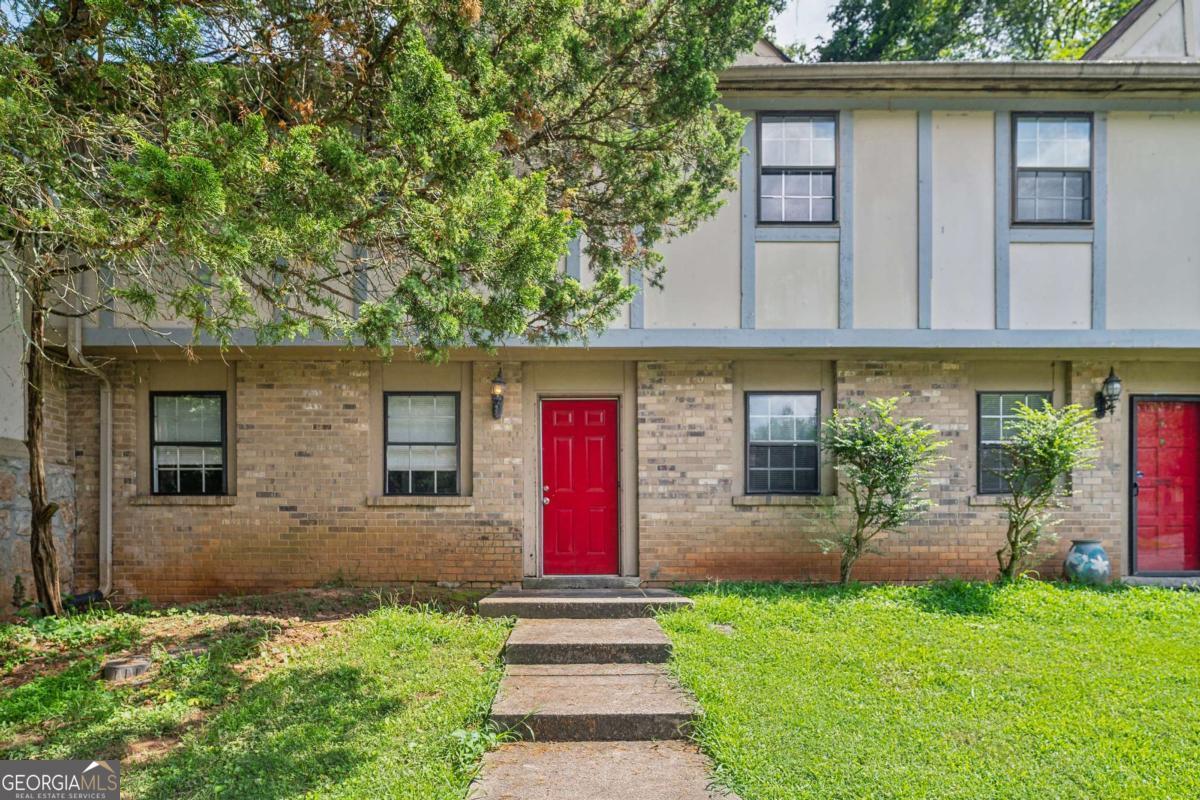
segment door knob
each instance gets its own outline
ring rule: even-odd
[[[543,497],[543,505],[548,505],[550,501],[548,497]]]

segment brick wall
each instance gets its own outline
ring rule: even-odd
[[[83,372],[73,370],[70,374],[67,403],[70,422],[69,429],[75,476],[75,541],[73,557],[74,567],[72,592],[83,593],[96,589],[98,585],[97,549],[98,545],[100,436],[99,431],[99,383],[96,378]]]
[[[821,553],[814,540],[820,536],[825,515],[820,507],[736,507],[732,505],[734,478],[734,414],[742,411],[735,408],[732,361],[688,362],[643,362],[638,365],[638,421],[640,549],[640,572],[644,580],[659,583],[710,579],[799,579],[824,580],[836,578],[836,560]]]
[[[1129,431],[1130,402],[1123,397],[1115,411],[1098,422],[1097,429],[1101,443],[1095,466],[1074,476],[1072,484],[1072,495],[1062,516],[1063,521],[1056,529],[1061,541],[1057,551],[1064,554],[1071,538],[1095,538],[1101,540],[1112,560],[1114,576],[1125,572],[1128,547],[1126,534],[1127,512],[1126,497],[1128,457],[1124,435]],[[1069,381],[1069,401],[1090,408],[1110,368],[1110,363],[1073,362]]]
[[[230,505],[171,505],[136,496],[135,450],[148,444],[135,441],[136,388],[132,366],[125,364],[114,369],[114,445],[115,449],[114,564],[116,590],[120,595],[179,600],[229,593],[266,592],[339,580],[355,584],[406,582],[504,583],[519,580],[521,572],[521,500],[524,463],[520,455],[520,365],[506,365],[509,399],[504,420],[492,421],[488,396],[489,370],[477,370],[472,403],[463,405],[474,414],[474,497],[469,505],[381,507],[367,505],[371,464],[367,463],[370,406],[369,365],[360,361],[241,361],[237,370],[237,495]]]
[[[471,397],[462,402],[473,418],[473,496],[466,505],[369,506],[370,445],[371,367],[367,361],[243,361],[237,365],[237,497],[221,505],[175,505],[138,496],[135,465],[145,441],[136,441],[138,388],[132,363],[113,365],[115,462],[114,569],[118,596],[181,600],[227,593],[264,592],[341,580],[358,584],[446,581],[484,586],[520,580],[523,481],[536,470],[535,453],[525,453],[521,364],[504,364],[508,385],[504,420],[491,420],[489,390],[495,364],[476,366]],[[637,367],[637,429],[641,576],[653,583],[711,579],[790,579],[835,580],[837,556],[822,554],[816,542],[830,532],[830,501],[795,500],[793,505],[736,505],[735,415],[742,414],[731,360],[643,361]],[[866,556],[855,571],[861,580],[914,581],[945,577],[991,578],[1004,531],[1002,510],[976,497],[972,435],[976,393],[967,364],[951,361],[841,361],[835,367],[837,404],[905,393],[904,412],[927,420],[951,443],[930,484],[936,507],[906,533],[882,540],[883,555]],[[80,531],[75,549],[76,591],[95,587],[98,444],[97,384],[85,376],[71,376],[69,398],[53,403],[54,446],[62,465],[73,460],[79,476],[73,496]],[[1100,468],[1078,475],[1057,545],[1048,545],[1035,567],[1056,576],[1069,538],[1087,535],[1104,540],[1120,571],[1124,552],[1123,411],[1099,424],[1104,443]],[[1071,400],[1087,404],[1107,373],[1108,364],[1077,362],[1067,379]]]
[[[656,582],[717,579],[836,580],[838,557],[821,553],[816,541],[829,535],[829,513],[819,506],[734,506],[733,415],[737,412],[731,361],[702,362],[644,362],[639,365],[640,542],[642,578]],[[870,581],[915,581],[953,577],[992,578],[996,570],[995,551],[1003,544],[1004,516],[992,499],[976,497],[972,423],[975,412],[975,388],[963,363],[935,361],[904,362],[842,361],[836,364],[836,394],[839,407],[877,397],[904,395],[902,413],[925,419],[950,443],[929,484],[935,507],[903,534],[886,534],[879,542],[882,554],[865,556],[856,567],[855,578]],[[1107,419],[1099,426],[1104,442],[1101,468],[1079,475],[1056,544],[1045,544],[1031,566],[1047,576],[1060,575],[1062,558],[1071,537],[1092,536],[1104,540],[1119,575],[1123,547],[1119,435],[1124,419]],[[1107,371],[1107,365],[1077,364],[1072,375],[1072,401],[1087,405]]]

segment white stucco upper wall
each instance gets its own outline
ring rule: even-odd
[[[1109,163],[1111,176],[1109,194],[1108,323],[1111,328],[1200,329],[1200,113],[1180,114],[1123,113],[1111,115],[1109,123]]]
[[[662,289],[646,286],[639,302],[616,321],[616,341],[685,347],[697,336],[697,346],[729,346],[742,341],[801,342],[791,331],[911,331],[926,327],[936,333],[1025,332],[1194,331],[1200,334],[1200,224],[1200,68],[1200,63],[1073,63],[837,65],[771,63],[734,67],[724,102],[755,126],[761,113],[834,113],[838,117],[837,220],[810,224],[760,224],[757,219],[758,174],[756,127],[744,141],[749,150],[739,171],[740,188],[728,194],[721,210],[691,233],[662,245],[666,268]],[[1013,225],[1007,218],[1014,188],[1011,115],[1024,112],[1091,114],[1094,119],[1096,219],[1078,224]],[[592,281],[585,254],[570,261],[586,285]],[[749,330],[789,332],[777,338],[742,336]],[[1181,11],[1200,0],[1169,0]],[[119,347],[126,342],[111,334],[105,341]],[[1168,3],[1160,20],[1175,13]]]

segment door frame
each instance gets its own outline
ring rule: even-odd
[[[1126,484],[1126,495],[1128,499],[1128,528],[1129,574],[1133,576],[1148,577],[1191,577],[1200,576],[1200,570],[1168,571],[1139,571],[1137,564],[1137,506],[1138,498],[1134,490],[1138,468],[1137,459],[1137,401],[1183,402],[1200,404],[1200,394],[1166,394],[1144,393],[1129,395],[1129,467]]]
[[[621,464],[623,454],[621,430],[622,408],[620,395],[605,393],[594,394],[539,392],[536,398],[536,460],[537,466],[536,497],[541,498],[545,484],[543,474],[543,418],[545,401],[592,401],[599,400],[612,401],[616,409],[616,449],[617,547],[617,571],[611,575],[589,575],[585,577],[618,577],[622,575],[622,560],[625,531],[623,520],[624,509],[622,493],[623,479]],[[539,500],[537,504],[536,560],[538,577],[546,577],[544,562],[544,506]],[[575,575],[555,574],[555,578],[584,577]]]

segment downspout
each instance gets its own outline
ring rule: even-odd
[[[82,318],[74,317],[68,338],[68,357],[71,364],[95,376],[100,381],[100,444],[98,546],[98,588],[93,592],[75,598],[71,605],[79,605],[104,599],[112,592],[112,517],[113,497],[112,490],[113,468],[112,431],[112,385],[103,372],[82,354]]]

